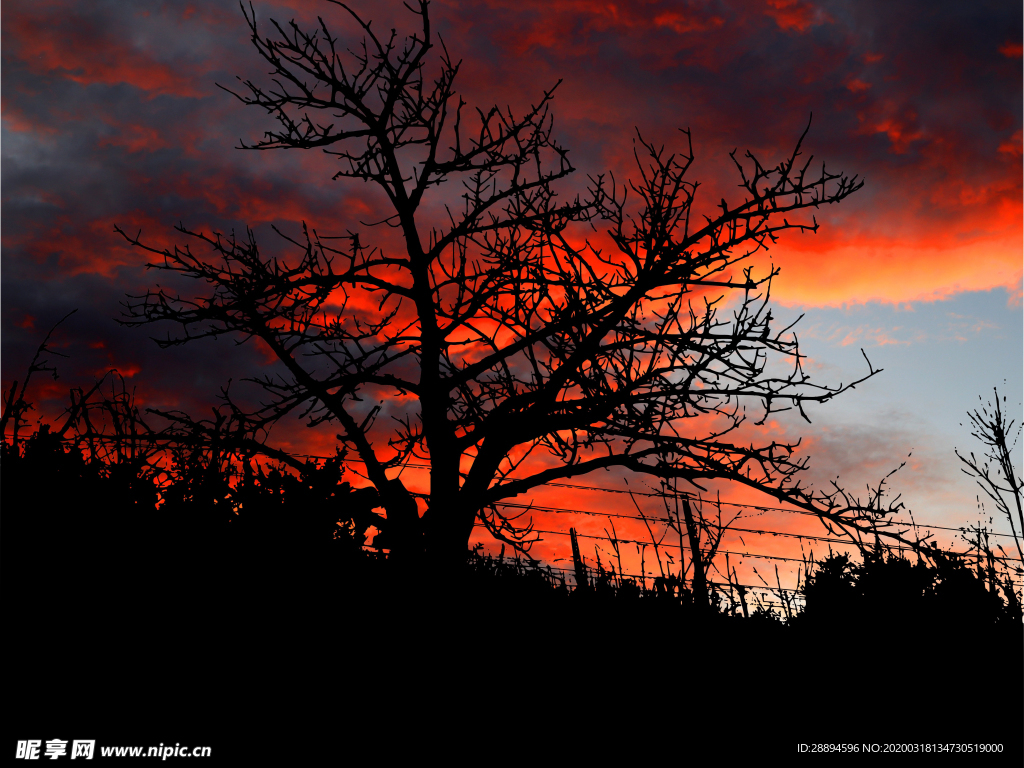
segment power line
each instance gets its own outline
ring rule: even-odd
[[[497,502],[495,506],[510,507],[526,511],[535,510],[556,513],[564,513],[644,521],[645,518],[634,515],[626,515],[618,513],[607,513],[573,509],[521,504],[506,502]],[[798,538],[816,541],[849,545],[853,546],[857,543],[850,540],[760,529],[739,528],[731,526],[724,526],[726,531],[744,532],[758,534]],[[646,518],[647,521],[672,524],[676,522],[668,518],[650,516]],[[897,545],[885,544],[888,549],[903,549]],[[949,528],[944,530],[962,531],[963,530]]]
[[[670,548],[693,551],[689,545],[670,543],[660,543],[655,545],[651,542],[635,540],[614,538],[577,532],[577,537],[619,543],[628,543],[643,546],[649,546],[659,548]],[[731,555],[761,559],[775,560],[808,564],[807,559],[725,550],[717,550],[715,554]],[[852,545],[852,543],[839,540],[819,539],[815,537],[802,536],[798,534],[789,534],[775,533],[774,535],[792,536],[798,538],[807,538],[835,542]],[[533,528],[533,532],[553,535],[570,536],[570,532],[545,530]],[[476,523],[474,527],[483,527],[482,523]],[[706,554],[711,550],[701,550],[701,554]],[[891,545],[889,549],[896,549]],[[954,553],[963,555],[968,553]],[[1003,558],[994,558],[1001,561]]]
[[[747,557],[805,563],[804,559],[730,551],[718,549],[717,554],[724,554],[737,555],[741,557]],[[627,539],[610,538],[576,532],[578,537],[620,543],[628,543],[654,547],[653,543]],[[674,548],[692,551],[690,545],[670,544],[663,543],[655,545],[659,548]],[[568,532],[537,529],[531,529],[535,532],[556,535],[571,536]],[[700,554],[706,554],[711,550],[702,550]]]
[[[574,489],[626,494],[640,495],[649,497],[672,498],[672,494],[639,492],[617,489],[612,489],[572,484],[548,483],[547,485]],[[805,510],[780,508],[751,504],[715,500],[709,503],[767,511],[775,511],[793,514],[798,514],[820,518],[821,516],[816,513]],[[915,527],[958,532],[965,532],[965,528],[955,528],[936,525],[920,522],[910,522],[899,520],[887,520],[886,522],[899,526]],[[992,536],[1000,536],[1014,538],[1013,534],[998,532],[986,532]],[[697,498],[692,494],[683,492],[678,495],[691,499]]]
[[[636,491],[628,489],[616,489],[567,483],[549,482],[543,485],[554,487],[657,498],[673,498],[671,494],[655,492]],[[723,501],[716,501],[708,503],[766,511],[773,511],[810,516],[821,519],[819,514],[805,510],[781,508],[754,504]],[[887,520],[894,525],[965,533],[967,528],[955,528],[919,522],[910,522],[899,520]],[[401,466],[412,468],[431,469],[430,465],[408,463]],[[991,536],[1015,538],[1012,533],[994,532],[986,532]],[[679,495],[693,500],[708,501],[686,492],[680,492]],[[353,463],[366,464],[362,459],[344,459],[343,463]],[[330,457],[295,454],[300,457],[326,459]],[[536,510],[560,511],[555,508],[535,507]],[[592,513],[578,510],[568,510],[586,514],[604,514],[602,513]],[[517,506],[510,503],[499,502],[506,506]]]
[[[708,586],[727,587],[773,592],[777,592],[780,588],[762,585],[747,585],[736,582],[715,582],[707,580]],[[643,574],[609,571],[603,571],[607,575],[643,579],[660,577],[653,573]],[[575,574],[575,568],[562,567],[551,565],[533,567],[528,565],[526,568],[541,571],[552,570],[570,574]],[[799,588],[781,588],[785,592],[801,593]],[[589,572],[594,570],[591,566],[585,566]],[[594,538],[580,534],[576,535],[586,538]],[[686,583],[685,578],[681,582]]]

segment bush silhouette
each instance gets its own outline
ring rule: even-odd
[[[832,554],[820,563],[804,587],[805,607],[797,620],[807,625],[881,626],[909,630],[914,627],[969,628],[973,632],[1001,625],[1012,626],[1021,622],[1020,605],[1009,582],[1000,583],[993,574],[980,574],[959,557],[933,548],[930,552],[932,563],[919,559],[915,562],[880,549],[865,551],[862,563],[855,563],[847,554]]]

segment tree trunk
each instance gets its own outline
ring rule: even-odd
[[[400,481],[396,479],[388,482],[379,492],[380,498],[387,515],[386,527],[383,533],[383,545],[390,550],[389,560],[399,567],[408,567],[413,568],[419,565],[422,559],[423,547],[422,527],[415,500]]]
[[[433,576],[446,581],[460,578],[466,563],[476,512],[468,509],[457,497],[453,499],[438,499],[433,501],[432,505],[423,518],[425,567]]]

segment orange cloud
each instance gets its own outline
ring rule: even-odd
[[[864,324],[854,327],[836,324],[826,329],[813,325],[804,329],[801,338],[818,338],[844,346],[856,345],[887,346],[891,345],[908,346],[913,342],[923,340],[919,333],[913,339],[898,338],[897,334],[903,329],[898,326],[891,328],[874,327]]]
[[[1020,229],[1017,233],[995,238],[980,238],[973,242],[960,244],[944,242],[940,237],[918,242],[882,237],[861,237],[819,248],[783,241],[773,249],[773,262],[782,267],[782,273],[773,285],[773,297],[782,304],[813,306],[836,306],[873,301],[900,303],[943,299],[963,291],[983,291],[1001,287],[1011,292],[1017,289],[1022,274]]]

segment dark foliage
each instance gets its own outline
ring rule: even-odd
[[[934,549],[929,562],[919,558],[914,561],[877,549],[866,552],[862,562],[858,563],[845,554],[832,554],[820,563],[804,587],[806,606],[797,621],[811,625],[883,626],[904,628],[927,626],[933,628],[966,626],[975,632],[998,626],[1018,626],[1022,620],[1020,603],[1008,576],[998,577],[993,569],[984,570],[973,568],[962,558]]]
[[[805,587],[807,609],[788,624],[762,606],[744,619],[715,591],[708,607],[698,607],[688,586],[670,578],[641,584],[579,558],[580,586],[516,557],[469,555],[463,580],[441,583],[437,574],[389,570],[386,558],[361,547],[372,499],[341,481],[338,459],[300,473],[250,468],[232,483],[228,464],[207,454],[189,456],[160,481],[148,465],[90,459],[43,427],[15,448],[1,448],[5,605],[20,620],[4,682],[25,705],[20,723],[45,710],[48,722],[112,727],[89,703],[91,687],[66,688],[85,669],[114,690],[142,690],[147,707],[136,711],[126,703],[117,710],[127,743],[136,740],[160,722],[177,722],[175,737],[255,755],[271,748],[286,751],[303,703],[328,695],[344,706],[349,722],[380,729],[382,711],[414,730],[431,721],[440,691],[453,698],[445,711],[509,722],[548,710],[568,694],[575,704],[553,721],[588,741],[578,748],[648,756],[650,746],[626,736],[648,727],[669,695],[672,711],[709,737],[742,727],[745,732],[810,734],[831,740],[916,739],[1003,740],[1019,725],[1021,702],[991,703],[1021,676],[1020,602],[993,575],[936,552],[930,564],[877,555],[856,564],[840,554],[822,561]],[[597,729],[597,711],[617,711],[618,731]],[[837,709],[808,706],[822,696],[836,701]],[[856,669],[875,682],[854,685]],[[907,691],[897,698],[881,694],[890,687]],[[474,730],[480,748],[491,743]],[[1010,740],[1007,755],[1020,753]]]
[[[5,570],[10,595],[31,604],[75,604],[75,611],[133,610],[145,614],[148,605],[164,602],[209,614],[229,602],[241,602],[270,585],[275,592],[292,582],[309,581],[325,590],[345,575],[358,571],[373,557],[362,549],[372,499],[340,480],[340,460],[331,460],[321,467],[310,466],[300,475],[279,470],[248,470],[236,484],[219,457],[192,455],[165,473],[141,460],[109,461],[87,457],[81,448],[62,439],[44,426],[16,448],[6,443],[2,446]]]
[[[20,590],[58,594],[70,583],[115,586],[118,594],[140,598],[156,586],[198,600],[206,587],[241,590],[250,578],[287,582],[314,568],[337,579],[311,591],[345,591],[343,578],[406,579],[407,572],[389,574],[379,535],[366,547],[377,497],[372,488],[355,490],[342,479],[342,455],[298,473],[248,462],[239,470],[223,456],[197,451],[180,455],[170,469],[159,471],[142,460],[106,461],[88,456],[43,425],[17,448],[6,442],[1,446],[5,540],[17,543],[7,562]],[[913,562],[877,549],[857,563],[845,554],[833,554],[818,564],[803,588],[806,608],[791,619],[794,626],[940,626],[966,624],[976,629],[1021,623],[1020,603],[1011,583],[992,568],[971,567],[965,560],[932,547],[931,557]],[[589,565],[574,547],[575,584],[520,557],[493,557],[471,552],[460,584],[419,584],[413,591],[451,590],[475,594],[484,602],[567,602],[608,610],[627,605],[672,606],[688,617],[725,618],[736,611],[717,589],[700,608],[690,587],[673,575],[641,584],[597,563]],[[763,607],[752,616],[781,621]]]

